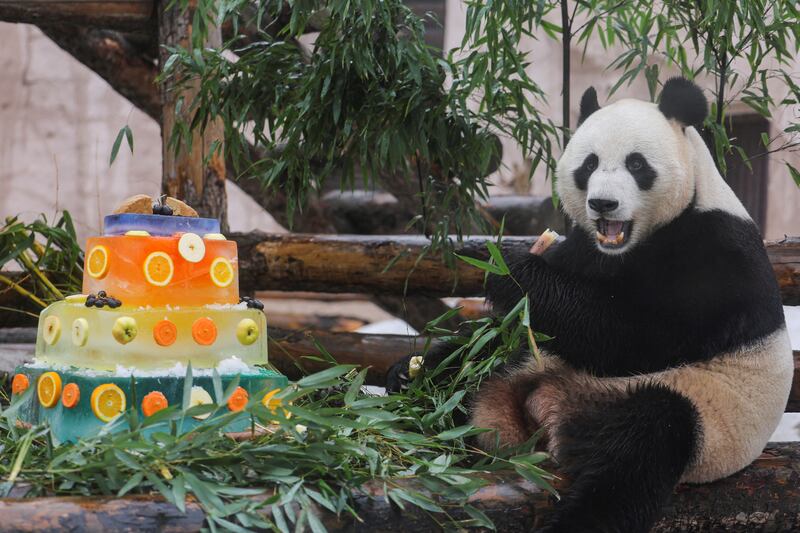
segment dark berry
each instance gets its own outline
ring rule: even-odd
[[[153,203],[152,206],[152,212],[157,215],[160,214],[161,206],[159,203]]]
[[[168,205],[164,204],[161,208],[161,212],[160,214],[167,216],[172,216],[173,212],[172,208]]]
[[[247,302],[247,304],[248,308],[252,308],[260,310],[261,310],[265,309],[263,303],[258,300],[254,299],[253,299]]]
[[[88,307],[92,307],[96,301],[96,297],[92,294],[90,294],[87,298],[85,302],[85,306]]]
[[[121,301],[113,298],[110,298],[108,302],[109,307],[113,309],[117,308],[121,306]]]
[[[94,304],[95,307],[97,308],[101,308],[106,304],[105,299],[97,299],[97,300]]]
[[[102,290],[98,292],[97,295],[98,296],[102,298],[106,298],[107,296],[106,292]]]

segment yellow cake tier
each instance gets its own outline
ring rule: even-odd
[[[116,309],[87,307],[82,303],[59,301],[46,308],[40,315],[36,349],[36,360],[54,365],[73,366],[101,370],[114,370],[119,365],[143,370],[169,368],[179,363],[186,365],[191,361],[194,368],[209,368],[217,366],[220,361],[236,357],[248,365],[267,363],[267,340],[266,319],[262,311],[247,308],[245,304],[174,308],[141,308],[124,305]]]
[[[237,247],[235,242],[222,239],[206,238],[193,234],[176,234],[172,236],[136,236],[130,235],[95,237],[88,239],[84,269],[83,292],[87,294],[105,291],[126,305],[175,306],[198,306],[211,303],[228,304],[239,304]]]

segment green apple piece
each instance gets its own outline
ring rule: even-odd
[[[213,403],[211,395],[203,388],[199,386],[193,386],[190,393],[189,408],[200,405],[204,405]],[[194,418],[199,420],[203,420],[209,417],[211,413],[204,413],[206,414],[195,415]]]
[[[84,346],[88,339],[89,322],[84,318],[76,318],[73,323],[71,332],[72,336],[72,341],[75,346],[80,347]]]
[[[48,345],[52,345],[56,343],[60,337],[61,329],[60,319],[56,315],[51,315],[46,318],[44,322],[42,336],[44,340]]]
[[[240,321],[237,326],[236,335],[241,344],[246,345],[251,345],[259,338],[259,328],[256,322],[251,319],[247,318]]]
[[[112,335],[120,344],[126,344],[132,341],[136,336],[138,331],[136,322],[134,318],[128,316],[124,316],[117,319],[112,329]]]
[[[178,244],[178,250],[181,256],[187,261],[193,263],[198,263],[204,258],[206,250],[204,241],[201,237],[193,233],[185,233],[180,238]]]
[[[85,304],[86,298],[87,300],[87,295],[83,294],[73,294],[75,295],[70,295],[65,298],[65,301],[68,303],[81,304]]]

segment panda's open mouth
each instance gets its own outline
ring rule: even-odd
[[[601,247],[610,248],[620,248],[626,244],[631,234],[632,221],[618,221],[601,218],[597,220],[597,228],[596,237]]]

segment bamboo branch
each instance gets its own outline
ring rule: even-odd
[[[652,532],[723,531],[797,531],[800,526],[800,443],[772,445],[750,466],[737,474],[711,484],[679,486]],[[108,497],[59,497],[0,500],[0,531],[69,530],[91,531],[126,530],[132,528],[142,531],[168,530],[175,532],[199,532],[205,525],[205,514],[194,499],[187,500],[185,513],[156,496],[129,496],[124,498]],[[487,475],[483,476],[487,484],[470,497],[469,504],[483,512],[493,520],[497,530],[507,532],[528,532],[541,526],[556,501],[550,495],[515,475]],[[315,511],[328,531],[373,531],[407,533],[438,531],[443,518],[408,504],[402,513],[387,499],[384,482],[368,482],[352,497],[361,522],[344,513],[338,517],[319,508]],[[414,480],[397,480],[396,485],[423,493],[447,509],[453,519],[460,520],[470,518],[462,508],[455,508]],[[265,485],[263,495],[255,497],[259,501],[268,497],[274,489]],[[568,483],[557,483],[558,491],[568,494]],[[271,518],[271,509],[268,505],[264,507],[264,517]]]

